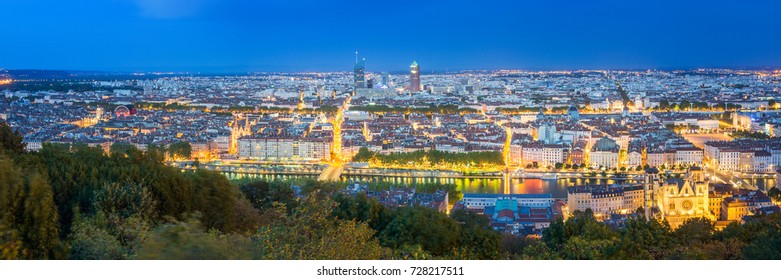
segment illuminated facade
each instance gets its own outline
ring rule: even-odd
[[[272,138],[262,138],[244,137],[238,140],[238,153],[240,159],[259,160],[283,160],[306,161],[316,161],[327,160],[330,156],[331,141],[324,139],[314,139],[300,140],[289,138],[280,137]]]
[[[365,59],[358,60],[357,53],[356,51],[356,60],[354,68],[354,87],[357,88],[366,88],[365,67]]]
[[[592,147],[590,155],[590,165],[595,168],[599,168],[603,167],[608,168],[617,168],[619,163],[619,147],[614,140],[604,137],[596,142],[594,146]]]
[[[412,61],[414,62],[410,65],[410,91],[413,92],[418,92],[421,90],[420,83],[420,70],[419,66],[416,61]]]
[[[693,167],[689,169],[683,182],[669,182],[661,180],[657,170],[654,168],[647,170],[644,185],[645,196],[644,198],[645,214],[647,218],[654,217],[667,220],[671,227],[674,229],[680,226],[685,220],[693,218],[706,218],[710,220],[716,220],[710,211],[708,182],[704,175],[703,171],[697,167]]]
[[[643,187],[639,185],[620,185],[616,186],[600,186],[578,187],[568,188],[568,194],[567,205],[570,212],[575,210],[584,211],[589,208],[600,218],[608,217],[610,214],[617,213],[623,214],[632,213],[639,208],[643,206]]]

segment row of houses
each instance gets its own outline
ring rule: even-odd
[[[720,170],[743,172],[773,172],[781,163],[781,140],[777,139],[765,140],[737,139],[732,141],[710,141],[705,143],[704,150],[704,161],[708,164]]]

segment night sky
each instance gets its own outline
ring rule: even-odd
[[[366,59],[367,71],[405,71],[413,60],[417,60],[423,72],[471,69],[656,69],[714,67],[757,68],[762,67],[781,68],[781,1],[728,0],[694,1],[597,1],[581,0],[563,1],[547,0],[525,1],[433,1],[427,0],[369,1],[293,1],[209,0],[4,0],[0,5],[0,68],[120,71],[178,71],[223,72],[268,71],[352,71],[355,50]]]

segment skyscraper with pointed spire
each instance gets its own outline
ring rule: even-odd
[[[358,60],[358,52],[356,52],[354,71],[354,87],[357,88],[366,88],[365,71],[365,59]]]
[[[410,91],[413,92],[418,92],[421,90],[420,85],[420,70],[419,66],[416,61],[412,61],[414,62],[410,65]]]

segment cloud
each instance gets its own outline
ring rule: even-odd
[[[136,4],[139,8],[142,16],[157,19],[176,19],[187,18],[195,16],[206,8],[212,1],[210,0],[135,0]]]

